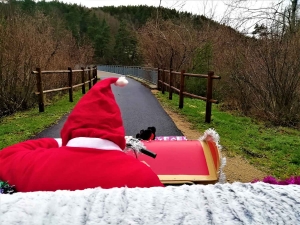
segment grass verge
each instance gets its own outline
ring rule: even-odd
[[[163,106],[168,108],[182,116],[194,126],[192,128],[202,132],[209,128],[213,128],[220,134],[220,141],[227,156],[240,155],[245,158],[253,165],[259,169],[276,177],[282,179],[292,176],[300,175],[300,131],[291,128],[270,126],[247,117],[240,116],[219,110],[217,105],[213,104],[212,111],[212,122],[208,124],[204,122],[205,118],[205,102],[200,100],[187,98],[184,99],[184,106],[182,110],[178,108],[179,99],[177,94],[173,94],[173,100],[168,99],[168,93],[162,94],[159,91],[156,96]]]
[[[75,91],[73,98],[73,102],[69,102],[69,98],[68,95],[64,95],[63,97],[58,99],[50,104],[45,106],[45,112],[39,114],[38,108],[33,108],[29,110],[15,113],[13,115],[1,118],[0,125],[0,149],[5,147],[28,139],[32,137],[46,128],[54,124],[64,115],[70,112],[75,105],[82,96],[81,91]]]

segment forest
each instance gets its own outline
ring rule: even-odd
[[[18,111],[27,109],[36,105],[36,99],[34,95],[35,79],[30,72],[38,67],[51,70],[103,64],[131,66],[143,66],[167,68],[179,71],[183,69],[188,72],[206,74],[210,70],[223,78],[215,84],[215,98],[220,100],[220,107],[224,110],[233,110],[245,115],[267,121],[274,125],[290,126],[299,128],[300,116],[300,62],[300,42],[297,16],[296,11],[297,1],[293,0],[291,6],[279,14],[272,14],[272,22],[268,24],[257,24],[252,35],[246,35],[230,27],[203,16],[161,7],[157,8],[144,5],[134,6],[87,8],[80,5],[63,3],[58,1],[5,0],[0,3],[0,118]],[[190,79],[187,83],[192,93],[199,94],[205,90],[200,89],[206,85],[201,81]],[[47,81],[47,86],[53,86],[62,85],[65,81],[58,77]]]

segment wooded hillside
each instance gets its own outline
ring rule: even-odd
[[[91,64],[143,65],[178,70],[184,69],[188,72],[203,73],[212,70],[218,75],[222,76],[222,80],[216,83],[217,90],[215,98],[221,99],[221,106],[227,110],[237,110],[244,114],[267,120],[274,124],[280,125],[297,126],[300,120],[300,75],[300,43],[297,18],[283,20],[275,16],[272,25],[258,24],[252,37],[244,35],[231,28],[208,19],[203,16],[182,12],[171,9],[150,7],[144,5],[138,6],[104,7],[91,9],[74,4],[67,4],[57,1],[48,2],[44,1],[35,2],[31,0],[9,0],[0,2],[0,117],[33,106],[35,99],[33,95],[34,81],[29,72],[37,67],[45,69],[64,69],[78,65],[83,66]],[[191,90],[197,94],[205,92],[203,83],[195,80],[189,80],[187,84]],[[49,87],[57,85],[65,80],[55,79],[48,82]],[[289,13],[283,14],[288,17]]]

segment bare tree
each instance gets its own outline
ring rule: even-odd
[[[257,17],[259,19],[263,19],[266,23],[256,26],[257,35],[251,38],[246,36],[239,36],[237,32],[230,32],[220,28],[215,35],[216,37],[222,34],[225,41],[215,39],[214,46],[220,50],[221,54],[216,54],[214,59],[215,67],[222,76],[222,91],[226,91],[225,96],[223,98],[227,104],[231,102],[231,106],[241,110],[246,114],[259,116],[276,124],[285,125],[297,125],[300,121],[300,117],[298,112],[300,109],[300,91],[299,87],[300,83],[300,44],[299,39],[300,35],[297,26],[297,18],[294,6],[294,10],[288,11],[286,7],[279,11],[271,11],[274,13],[269,15],[265,14]],[[286,12],[295,12],[295,26],[293,29],[292,18],[292,13]],[[281,18],[286,18],[287,22]]]
[[[93,54],[92,47],[87,42],[79,49],[76,43],[70,32],[65,30],[57,18],[55,28],[53,23],[49,18],[38,12],[33,15],[27,15],[17,10],[16,11],[1,9],[0,16],[0,109],[0,117],[14,112],[17,110],[29,108],[35,103],[34,93],[35,83],[35,77],[30,73],[37,67],[44,69],[65,69],[70,66],[74,66],[79,63],[86,62],[90,62]],[[64,81],[59,77],[52,77],[45,84],[45,88],[49,87],[61,87]]]
[[[166,21],[161,21],[158,25],[155,21],[150,21],[142,28],[138,31],[139,37],[139,45],[140,49],[148,62],[154,66],[160,67],[171,68],[178,70],[189,63],[198,44],[197,39],[197,33],[188,22],[185,23],[181,21],[177,23],[170,20]]]

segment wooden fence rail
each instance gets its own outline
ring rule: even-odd
[[[208,74],[197,74],[187,73],[183,70],[180,72],[169,70],[158,68],[157,70],[158,74],[158,78],[157,83],[158,90],[161,90],[164,95],[167,86],[169,89],[169,99],[172,100],[172,95],[174,90],[175,91],[179,94],[179,108],[183,108],[184,100],[184,96],[188,96],[206,101],[206,107],[205,122],[210,123],[211,121],[211,113],[212,103],[214,103],[218,104],[218,100],[216,100],[212,99],[213,88],[213,79],[221,79],[221,77],[219,76],[215,76],[213,71],[209,71]],[[206,97],[195,95],[184,91],[185,83],[185,77],[194,77],[203,78],[207,79],[207,84]],[[180,75],[180,87],[179,89],[175,87],[174,86],[174,78],[176,75]],[[167,78],[167,74],[170,82],[166,83]]]
[[[69,90],[69,101],[73,103],[73,89],[76,87],[82,86],[82,94],[85,94],[86,92],[85,88],[85,84],[89,83],[89,89],[91,89],[93,84],[94,85],[95,85],[97,81],[97,67],[96,66],[92,67],[84,68],[83,67],[79,70],[72,70],[69,66],[68,70],[62,70],[46,71],[42,71],[41,68],[36,68],[36,71],[35,71],[30,72],[35,75],[36,75],[37,85],[37,92],[34,93],[39,96],[38,97],[39,107],[39,112],[44,112],[45,110],[44,95],[46,93],[56,92],[58,91]],[[57,73],[68,74],[68,87],[64,87],[48,90],[43,90],[43,87],[42,74],[54,74],[52,73]],[[78,73],[82,74],[81,75],[81,83],[74,85],[73,82],[74,74]],[[87,71],[88,75],[88,80],[85,80],[85,75]]]

